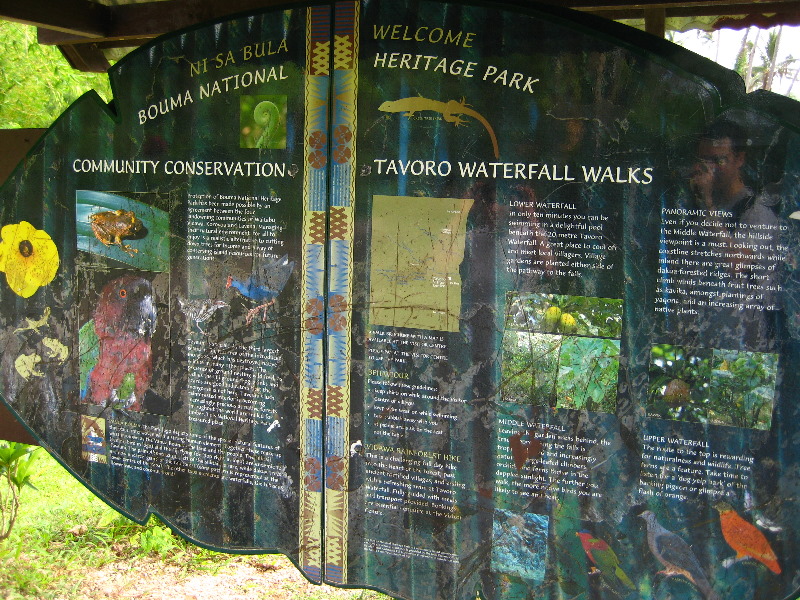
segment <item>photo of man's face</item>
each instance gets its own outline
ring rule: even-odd
[[[731,139],[724,137],[719,139],[704,138],[699,141],[697,151],[697,158],[693,166],[690,181],[691,188],[696,197],[702,200],[708,208],[724,206],[731,201],[742,184],[741,171],[745,161],[745,152],[737,152]]]
[[[722,187],[727,187],[733,182],[740,178],[740,170],[744,163],[744,152],[735,152],[732,142],[728,137],[717,140],[705,139],[700,142],[698,150],[698,161],[713,169],[715,182]]]

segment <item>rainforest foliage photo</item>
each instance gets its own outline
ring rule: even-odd
[[[767,430],[771,426],[777,371],[777,355],[772,354],[713,349],[694,349],[666,344],[652,346],[651,355],[648,416],[675,420]]]
[[[622,319],[622,300],[548,294],[513,294],[509,296],[503,343],[502,374],[502,398],[507,401],[557,408],[581,409],[611,413],[615,411]]]

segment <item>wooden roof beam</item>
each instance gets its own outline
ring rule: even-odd
[[[287,6],[292,4],[286,0],[229,0],[208,2],[208,0],[172,0],[168,2],[149,2],[134,4],[120,5],[113,7],[115,24],[111,34],[126,37],[148,35],[156,36],[227,16],[250,11],[258,11],[276,6]],[[294,0],[295,3],[302,3],[302,0]]]
[[[155,35],[144,35],[125,38],[111,38],[107,37],[97,38],[89,38],[44,28],[37,28],[37,40],[39,44],[46,45],[68,45],[93,44],[100,48],[109,48],[132,47],[143,45],[156,37]]]
[[[797,4],[796,0],[650,0],[620,0],[604,2],[596,0],[544,0],[545,3],[571,7],[571,8],[584,11],[644,10],[649,9],[686,10],[690,11],[700,8],[713,9],[715,14],[740,14],[752,12],[772,12],[779,9],[788,10],[796,8]]]
[[[720,17],[720,23],[725,23],[724,27],[737,28],[736,23],[745,23],[739,27],[746,27],[747,23],[751,24],[764,23],[761,27],[769,27],[780,24],[789,25],[798,24],[800,20],[800,6],[783,3],[772,3],[768,4],[750,5],[730,8],[723,11],[719,7],[707,6],[695,6],[683,8],[664,8],[664,14],[666,18],[713,16]],[[611,20],[630,19],[641,19],[644,13],[642,10],[624,8],[620,9],[589,10],[579,9]],[[746,19],[736,19],[743,15]]]
[[[112,13],[110,7],[84,0],[0,0],[0,19],[9,20],[78,36],[94,38],[101,38],[106,36],[111,23]]]
[[[222,2],[210,2],[206,0],[172,0],[168,2],[150,2],[102,7],[107,10],[108,25],[102,36],[102,41],[107,43],[122,42],[118,46],[131,46],[130,41],[156,37],[160,35],[231,15],[268,8],[272,6],[287,6],[287,0],[226,0]],[[94,40],[87,40],[84,34],[65,31],[54,26],[42,25],[39,31],[39,43],[53,45],[71,44]],[[11,0],[0,0],[0,4]],[[36,0],[41,3],[48,0]],[[1,11],[0,18],[4,18]]]
[[[715,27],[719,29],[727,28],[732,29],[743,29],[750,26],[754,26],[763,29],[768,29],[776,26],[783,25],[793,26],[800,25],[800,9],[786,13],[778,13],[749,15],[745,20],[737,19],[730,17],[725,17],[721,18],[715,23]]]
[[[205,0],[172,0],[168,2],[149,2],[124,5],[104,6],[83,0],[0,0],[0,17],[39,25],[39,44],[60,45],[88,42],[102,43],[106,47],[123,47],[141,45],[144,41],[166,33],[232,14],[287,4],[287,0],[227,0],[223,2],[209,2]],[[543,0],[547,3],[591,13],[611,19],[643,18],[647,10],[653,16],[656,9],[663,10],[665,18],[703,16],[776,15],[769,20],[776,22],[795,23],[800,17],[800,9],[797,2],[772,0],[761,2],[753,0],[659,0],[651,2],[639,0]],[[71,24],[65,27],[68,18],[80,20],[84,25]],[[78,19],[82,11],[86,16]]]
[[[105,73],[111,66],[102,50],[95,44],[73,44],[69,45],[58,46],[60,50],[72,68],[84,72]]]

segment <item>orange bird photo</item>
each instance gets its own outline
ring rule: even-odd
[[[776,556],[764,534],[753,525],[744,519],[727,502],[721,501],[716,503],[714,507],[720,514],[720,522],[723,535],[728,544],[736,551],[736,560],[740,560],[746,557],[752,558],[762,563],[773,572],[777,574],[782,572]]]

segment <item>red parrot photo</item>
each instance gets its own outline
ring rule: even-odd
[[[602,574],[606,578],[612,582],[612,585],[618,583],[631,590],[635,590],[636,586],[622,569],[617,555],[605,541],[596,537],[586,530],[582,530],[575,533],[580,539],[583,548],[587,556],[592,563]]]
[[[99,351],[97,362],[89,374],[85,401],[95,404],[123,404],[124,408],[135,411],[141,410],[144,396],[150,386],[153,372],[152,349],[151,345],[156,323],[156,310],[153,300],[151,283],[146,279],[133,275],[127,275],[110,281],[103,287],[93,314],[94,328],[99,344]]]

